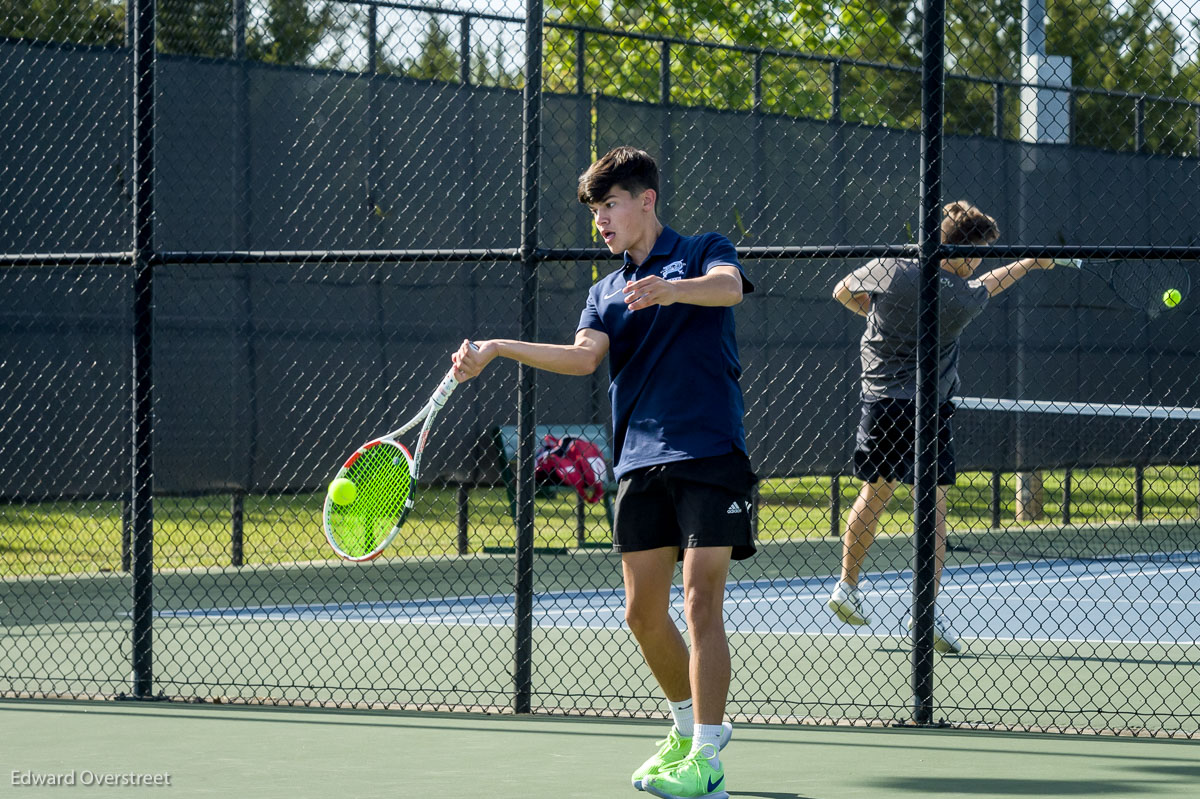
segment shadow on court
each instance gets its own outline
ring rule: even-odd
[[[939,777],[934,784],[927,778],[906,777],[880,780],[872,784],[886,796],[907,794],[916,795],[926,795],[932,793],[939,795],[985,796],[1041,796],[1056,797],[1079,796],[1116,796],[1127,797],[1140,796],[1155,787],[1145,783],[1129,782],[1063,779],[1057,780],[1048,779],[1042,780],[1001,778]]]

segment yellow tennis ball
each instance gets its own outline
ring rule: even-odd
[[[356,497],[357,491],[355,484],[347,478],[337,478],[330,483],[329,490],[329,495],[336,504],[345,505],[351,504]]]
[[[1182,301],[1182,293],[1177,289],[1171,288],[1164,292],[1162,299],[1164,305],[1170,308],[1177,306]]]

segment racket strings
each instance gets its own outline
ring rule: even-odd
[[[1113,269],[1110,285],[1122,300],[1135,307],[1139,307],[1154,315],[1171,308],[1163,302],[1166,292],[1177,291],[1181,300],[1187,300],[1191,287],[1190,270],[1180,261],[1157,261],[1153,262],[1136,262],[1120,264]]]
[[[353,501],[343,505],[334,503],[329,512],[328,523],[329,532],[334,543],[341,552],[351,557],[363,557],[376,551],[384,545],[391,532],[401,521],[407,510],[407,503],[413,487],[408,457],[399,446],[383,441],[368,448],[338,475],[354,483],[356,491]]]

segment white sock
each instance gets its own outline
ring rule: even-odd
[[[714,725],[696,724],[692,744],[691,754],[695,754],[706,745],[711,745],[712,756],[708,758],[710,763],[714,769],[720,767],[719,754],[720,739],[723,731],[723,725],[719,724]]]
[[[693,702],[692,697],[680,702],[668,701],[674,722],[674,726],[679,735],[686,738],[691,738],[694,734],[694,725]]]

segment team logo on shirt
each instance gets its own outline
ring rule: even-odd
[[[662,277],[667,280],[679,280],[683,278],[687,264],[682,259],[663,266],[662,273]]]

